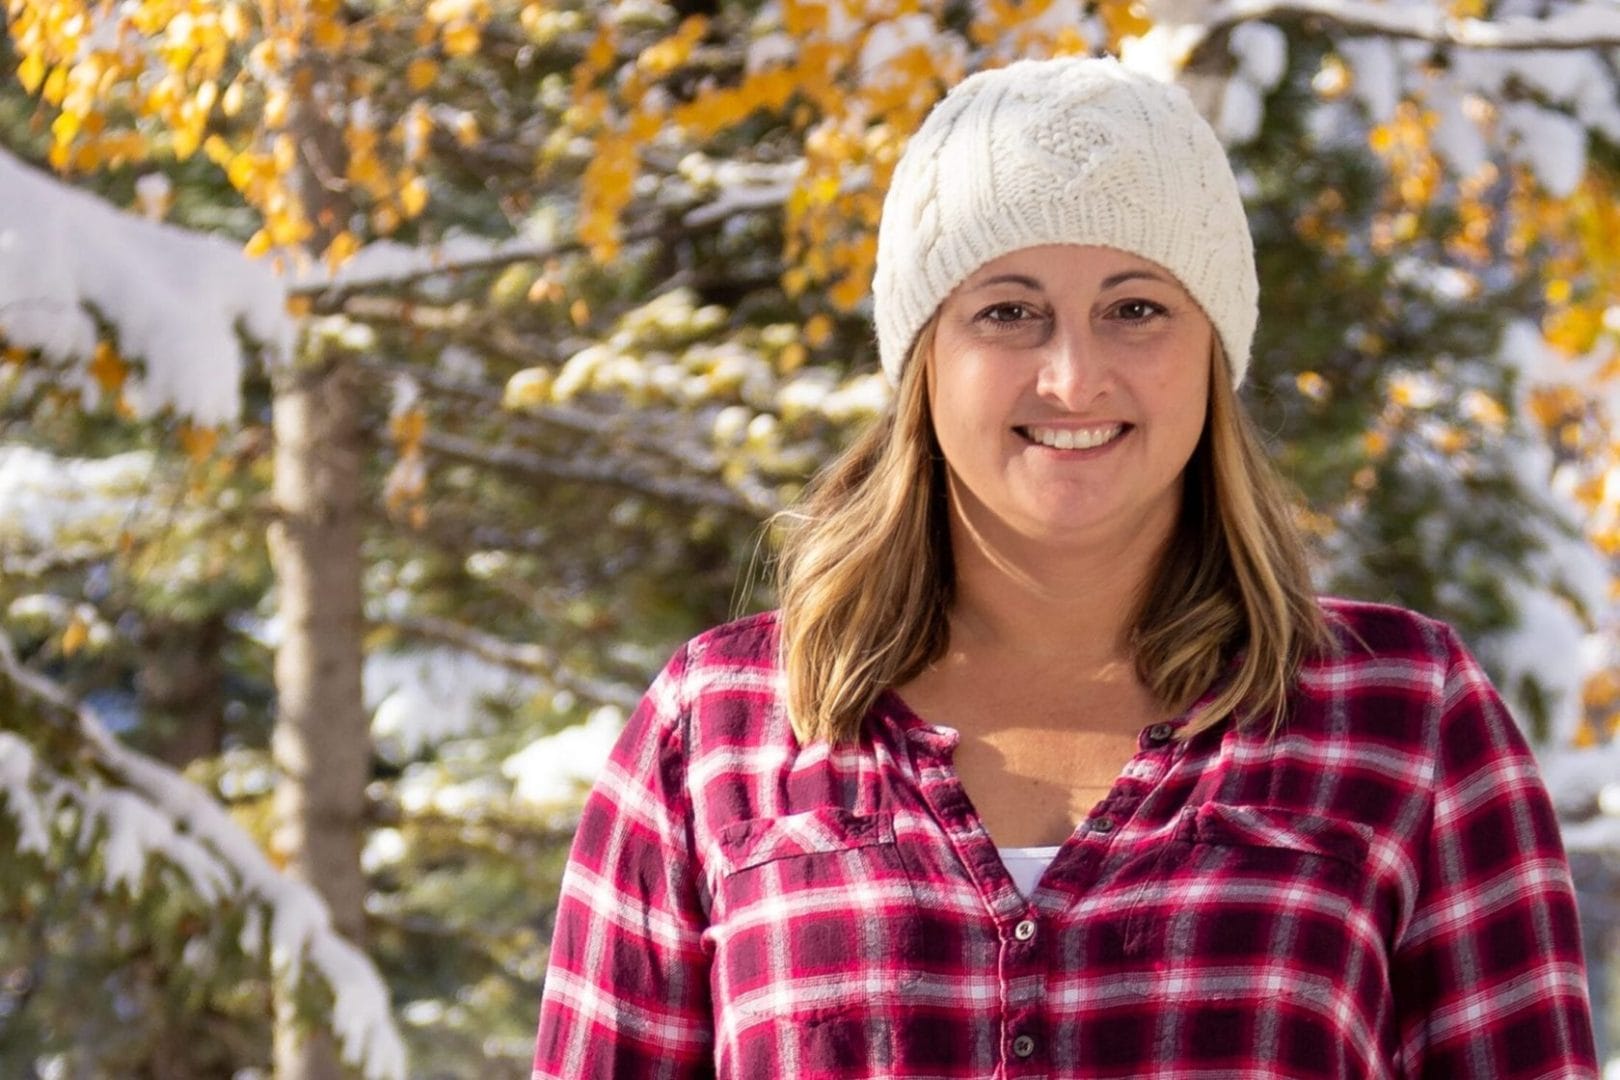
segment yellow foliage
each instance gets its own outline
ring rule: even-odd
[[[442,39],[446,54],[452,57],[464,57],[472,55],[477,52],[481,39],[481,32],[478,26],[467,23],[460,23],[447,28]]]
[[[70,657],[79,651],[89,640],[89,628],[83,619],[75,615],[63,633],[61,647],[63,655]]]
[[[804,339],[811,347],[818,348],[823,346],[831,339],[834,329],[832,320],[826,314],[817,314],[806,322],[803,332]]]
[[[416,452],[426,431],[427,419],[424,411],[420,408],[411,408],[394,415],[389,422],[390,434],[403,455]]]
[[[521,370],[508,379],[503,392],[503,406],[508,409],[520,410],[541,407],[549,402],[553,373],[546,367],[535,367]]]
[[[182,449],[191,462],[200,465],[213,455],[218,446],[220,435],[218,428],[187,423],[181,426],[178,436]]]
[[[400,205],[407,218],[415,218],[423,212],[428,202],[428,189],[424,180],[419,176],[411,176],[400,189]]]
[[[36,93],[45,77],[46,66],[42,57],[37,53],[30,53],[23,58],[17,69],[17,75],[25,90],[30,94]]]
[[[408,64],[406,74],[406,81],[409,88],[414,92],[422,92],[432,85],[438,74],[439,68],[437,63],[431,58],[418,56]]]
[[[360,249],[360,239],[352,231],[344,230],[333,237],[322,256],[329,270],[334,273]]]
[[[120,391],[128,376],[128,368],[111,344],[102,340],[95,347],[91,361],[86,369],[101,390],[110,396],[116,395]]]

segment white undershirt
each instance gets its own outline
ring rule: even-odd
[[[1038,846],[1034,847],[998,847],[998,851],[1010,875],[1022,894],[1027,898],[1033,894],[1039,880],[1059,850],[1059,846]]]

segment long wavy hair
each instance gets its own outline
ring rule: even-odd
[[[931,319],[913,345],[896,393],[882,415],[814,478],[797,504],[776,516],[783,542],[775,566],[780,613],[780,650],[789,719],[800,741],[854,742],[865,715],[882,691],[908,681],[945,653],[955,585],[943,460],[933,430],[928,391],[935,324]],[[1185,470],[1179,520],[1132,615],[1130,636],[1137,675],[1166,710],[1182,711],[1220,682],[1219,690],[1178,733],[1185,740],[1235,714],[1240,722],[1269,721],[1272,736],[1285,717],[1287,694],[1304,660],[1330,640],[1285,491],[1232,384],[1219,340],[1212,349],[1209,405],[1201,438]]]

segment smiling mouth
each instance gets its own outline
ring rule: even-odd
[[[1015,431],[1025,439],[1035,444],[1061,450],[1086,450],[1099,448],[1115,441],[1130,429],[1131,425],[1120,423],[1114,423],[1082,428],[1055,428],[1032,425],[1015,427]]]

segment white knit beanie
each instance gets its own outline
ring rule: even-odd
[[[1244,379],[1258,313],[1258,285],[1247,219],[1229,162],[1214,132],[1181,88],[1128,69],[1113,59],[1024,60],[973,75],[954,87],[930,112],[901,155],[882,209],[874,283],[874,315],[883,370],[895,384],[921,329],[952,290],[984,264],[1019,249],[1046,244],[1103,245],[1145,258],[1169,270],[1198,302],[1220,336],[1235,386]]]

